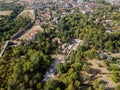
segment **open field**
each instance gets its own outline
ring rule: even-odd
[[[0,15],[10,15],[12,12],[13,11],[0,11]]]
[[[106,82],[106,86],[105,84],[106,88],[108,88],[106,87],[112,88],[116,87],[116,85],[120,84],[120,83],[114,83],[110,78],[110,71],[106,69],[105,65],[104,67],[104,62],[100,60],[88,60],[87,62],[92,65],[89,66],[94,70],[92,71],[96,73],[97,70],[98,72],[97,71],[98,74],[94,77],[99,77],[98,80],[102,80]]]
[[[87,62],[91,64],[91,66],[89,66],[93,69],[96,69],[100,71],[102,73],[110,73],[106,68],[105,66],[104,68],[104,64],[103,61],[97,60],[88,60]],[[99,66],[100,64],[101,66],[102,67]]]
[[[35,17],[34,10],[24,10],[17,16],[19,17],[20,16],[24,16],[22,17],[26,16],[24,17],[29,17],[33,20],[35,20]]]
[[[31,34],[31,33],[38,32],[43,32],[43,29],[39,26],[34,26],[30,29],[23,35],[18,39],[22,40],[26,40]]]

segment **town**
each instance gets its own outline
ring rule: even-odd
[[[0,0],[0,89],[5,90],[9,89],[10,90],[119,90],[120,88],[120,37],[120,0],[5,0]]]

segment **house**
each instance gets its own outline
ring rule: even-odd
[[[35,25],[40,25],[40,20],[38,19],[35,20]]]
[[[56,38],[52,39],[52,42],[57,42],[59,45],[61,43],[61,39],[59,38]]]

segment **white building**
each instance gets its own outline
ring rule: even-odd
[[[120,0],[105,0],[105,1],[114,5],[120,5]]]

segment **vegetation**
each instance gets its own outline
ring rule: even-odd
[[[12,12],[10,16],[0,16],[1,20],[0,21],[0,41],[4,41],[10,39],[11,36],[17,32],[19,32],[17,31],[23,28],[29,23],[31,22],[30,18],[24,17],[20,17],[16,18],[16,16],[25,8],[23,6],[17,5],[13,6],[15,5],[12,6],[11,5],[11,2],[10,5],[6,5],[9,6],[11,6],[11,11],[12,9]],[[5,11],[6,9],[7,8],[8,9],[10,8],[8,8],[6,6]]]
[[[0,29],[1,33],[0,31],[0,41],[4,41],[10,39],[10,37],[21,29],[23,28],[31,22],[30,18],[23,17],[19,17],[16,19],[11,21],[10,19],[7,23],[6,25],[6,22],[3,22],[0,26],[1,26]],[[2,22],[2,21],[1,20],[1,22]]]
[[[22,10],[23,12],[24,7],[22,6],[17,6],[14,8],[13,8],[12,12],[13,11],[10,16],[10,19],[14,19]]]
[[[9,47],[4,54],[4,56],[0,58],[0,86],[1,90],[2,88],[11,90],[18,89],[18,90],[20,89],[24,90],[25,89],[32,89],[36,90],[36,89],[41,87],[41,80],[43,79],[43,75],[44,75],[46,70],[50,64],[50,63],[52,60],[50,55],[52,52],[52,51],[56,49],[55,45],[52,46],[48,37],[46,37],[50,34],[48,33],[49,34],[45,33],[47,34],[40,34],[36,40],[35,42],[27,42],[27,45],[23,44],[22,46],[13,47]],[[39,37],[42,35],[42,38]],[[41,42],[43,43],[40,43]],[[47,47],[44,47],[45,46]]]
[[[19,46],[9,46],[4,53],[4,54],[0,59],[0,90],[56,90],[82,90],[80,89],[87,90],[104,90],[105,88],[105,82],[96,79],[92,80],[90,79],[93,77],[98,74],[93,74],[91,71],[93,70],[87,62],[87,60],[91,59],[99,59],[104,61],[106,67],[110,72],[110,77],[112,81],[116,83],[119,82],[120,72],[119,74],[120,69],[119,64],[116,58],[114,58],[110,55],[108,55],[103,51],[107,51],[114,54],[115,53],[120,53],[120,33],[117,28],[117,23],[119,23],[119,19],[120,13],[117,12],[118,8],[113,6],[111,7],[108,5],[104,6],[103,8],[102,4],[99,9],[92,13],[88,14],[84,14],[84,15],[77,11],[73,14],[71,14],[67,15],[60,20],[60,22],[56,25],[57,27],[52,28],[52,29],[44,25],[41,27],[43,27],[45,32],[39,32],[35,40],[29,40],[23,41],[22,40],[23,44]],[[51,54],[55,54],[59,52],[59,46],[63,43],[67,43],[71,38],[75,38],[80,39],[83,41],[82,45],[78,46],[77,50],[71,52],[69,56],[65,58],[67,62],[60,64],[62,63],[57,64],[56,69],[56,75],[54,79],[51,79],[46,82],[43,82],[43,77],[47,69],[50,65],[53,60],[51,56]],[[19,7],[18,8],[14,8],[13,13],[9,16],[1,16],[3,20],[0,20],[0,42],[10,39],[11,36],[30,23],[32,21],[28,18],[24,17],[19,17],[15,18],[20,12],[23,8]],[[53,42],[51,41],[55,38],[60,38],[62,43]],[[113,24],[107,23],[106,20],[110,19],[114,21],[114,23]],[[113,28],[111,29],[116,28],[116,29],[111,32],[107,32],[108,28],[108,27]],[[119,90],[120,86],[118,86],[120,85],[116,86],[115,90]],[[99,3],[104,3],[103,0],[98,0]],[[109,13],[112,12],[116,12],[117,14],[116,15]],[[95,22],[97,21],[98,18],[99,22]],[[90,76],[92,73],[93,75],[94,76]],[[115,25],[116,27],[111,27]],[[58,30],[58,32],[55,31]]]
[[[115,89],[115,90],[119,90],[120,88],[120,84],[116,86]]]
[[[113,52],[115,51],[120,52],[119,49],[120,49],[119,44],[120,46],[120,40],[119,35],[120,37],[120,32],[118,31],[117,31],[110,33],[106,33],[104,29],[103,23],[99,22],[101,23],[94,23],[94,19],[93,21],[92,18],[90,18],[86,15],[83,16],[82,14],[78,13],[77,13],[73,15],[69,15],[62,19],[60,23],[58,25],[59,29],[57,30],[61,30],[61,34],[60,32],[57,36],[62,38],[63,42],[67,42],[70,38],[70,37],[79,38],[84,40],[84,44],[86,45],[90,45],[87,47],[91,48],[104,50],[105,49],[111,51],[109,52]],[[97,43],[98,42],[100,43]]]
[[[19,4],[12,2],[9,3],[5,2],[0,2],[0,10],[13,10],[17,7],[21,7]]]

